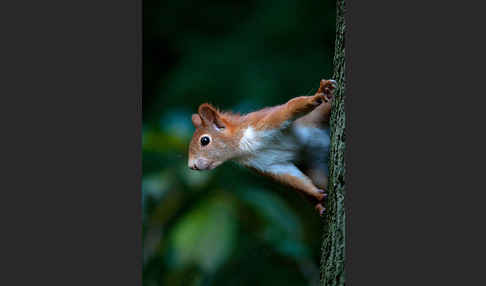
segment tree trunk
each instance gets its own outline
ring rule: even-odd
[[[345,285],[345,271],[344,267],[345,257],[345,211],[344,207],[345,183],[345,163],[344,159],[345,143],[345,115],[344,106],[345,94],[344,94],[346,82],[345,77],[345,30],[346,28],[344,16],[345,10],[345,0],[337,0],[336,27],[336,36],[334,62],[334,78],[338,85],[332,107],[330,124],[331,128],[331,141],[329,167],[328,200],[326,206],[326,213],[323,219],[324,227],[323,242],[322,240],[320,269],[321,277],[321,286],[340,285]]]

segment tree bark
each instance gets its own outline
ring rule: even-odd
[[[330,122],[331,130],[331,140],[329,166],[328,200],[326,206],[326,213],[323,219],[324,227],[324,232],[322,240],[320,270],[321,277],[320,286],[345,285],[345,228],[346,218],[344,205],[345,185],[345,162],[344,158],[345,144],[345,112],[344,107],[346,79],[345,78],[345,31],[346,27],[344,18],[345,12],[345,0],[337,0],[336,27],[336,36],[334,60],[334,78],[338,85],[332,105],[331,118]]]

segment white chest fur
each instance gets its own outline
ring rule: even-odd
[[[317,152],[326,151],[329,145],[329,137],[325,130],[311,127],[306,127],[297,125],[293,125],[289,128],[260,131],[256,131],[250,126],[244,131],[239,143],[239,147],[243,155],[236,160],[244,165],[253,167],[265,171],[286,166],[297,159],[297,155],[302,148],[308,148]]]

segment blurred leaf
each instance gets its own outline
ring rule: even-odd
[[[163,152],[169,150],[180,150],[180,151],[184,150],[188,143],[187,141],[180,137],[175,134],[166,133],[154,131],[153,130],[144,132],[143,137],[143,149],[149,151],[154,151]]]
[[[181,171],[181,172],[184,177],[187,184],[191,187],[195,188],[204,186],[211,178],[213,173],[209,172],[197,172],[190,169],[185,165],[184,166]]]
[[[171,177],[168,171],[163,171],[158,174],[153,175],[149,176],[145,176],[142,180],[142,193],[146,196],[150,196],[158,200],[160,200],[167,191],[170,186]]]
[[[302,230],[299,222],[296,216],[281,198],[277,197],[274,193],[259,189],[252,189],[250,190],[238,191],[237,193],[246,203],[250,204],[261,217],[266,221],[267,229],[265,232],[267,238],[271,240],[279,240],[282,236],[296,238],[301,238],[302,234]]]
[[[186,214],[174,228],[170,238],[173,248],[174,266],[179,267],[192,263],[197,263],[205,272],[214,272],[229,256],[235,246],[236,233],[237,227],[233,211],[227,198],[219,196],[206,201],[201,202],[197,208]]]

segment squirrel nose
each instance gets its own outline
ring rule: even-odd
[[[188,166],[190,169],[195,170],[204,170],[208,168],[210,162],[207,160],[203,158],[197,158],[199,159],[191,160],[189,161]]]
[[[190,159],[188,163],[188,167],[193,170],[200,170],[200,168],[198,166],[198,160]]]
[[[197,170],[204,170],[208,168],[210,162],[207,159],[203,158],[198,158],[195,162],[195,164],[194,165]]]

